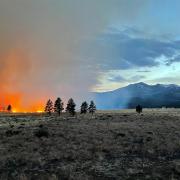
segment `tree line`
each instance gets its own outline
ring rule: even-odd
[[[45,112],[49,115],[51,115],[53,112],[58,114],[60,116],[64,109],[65,109],[66,112],[73,116],[76,114],[76,105],[73,99],[71,98],[69,99],[67,104],[66,107],[67,108],[64,108],[64,104],[62,100],[58,97],[54,103],[49,99],[46,104],[45,108]],[[92,115],[94,114],[96,110],[96,106],[94,102],[95,101],[91,101],[89,105],[85,100],[81,105],[80,109],[80,113],[82,114],[91,113]]]

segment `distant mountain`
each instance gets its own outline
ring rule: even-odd
[[[115,109],[130,108],[134,108],[137,104],[141,104],[144,107],[148,108],[152,108],[169,107],[173,107],[180,108],[180,86],[172,84],[166,85],[162,84],[150,85],[140,82],[141,83],[131,84],[127,86],[113,91],[100,93],[94,93],[94,97],[98,108],[101,109]]]

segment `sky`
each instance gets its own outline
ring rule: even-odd
[[[0,102],[0,106],[5,106],[11,103],[16,110],[33,111],[42,110],[44,104],[48,98],[54,99],[59,96],[65,101],[72,96],[77,102],[90,98],[89,92],[101,92],[113,90],[127,85],[131,83],[142,82],[150,84],[162,83],[165,84],[180,84],[180,23],[179,19],[180,15],[180,0],[71,0],[0,0],[0,74],[1,80],[0,87],[1,91]]]

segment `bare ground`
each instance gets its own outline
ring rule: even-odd
[[[17,180],[91,180],[143,180],[147,179],[152,180],[176,180],[180,179],[180,110],[170,109],[164,110],[147,110],[141,115],[134,113],[134,111],[115,111],[99,112],[93,117],[86,115],[85,116],[79,115],[75,118],[71,118],[64,115],[60,118],[55,116],[47,117],[43,115],[33,114],[24,115],[24,114],[11,115],[1,114],[0,117],[0,179],[4,180],[8,179]]]

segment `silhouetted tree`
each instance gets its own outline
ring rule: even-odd
[[[45,110],[46,114],[47,112],[50,116],[53,111],[53,102],[49,99],[46,104]]]
[[[64,105],[61,99],[62,98],[57,98],[56,102],[55,100],[54,108],[54,112],[58,113],[59,117],[61,113],[64,109],[63,105],[64,107]]]
[[[92,101],[91,101],[88,109],[89,111],[89,113],[94,114],[96,110],[96,107],[94,102]]]
[[[73,99],[71,98],[70,98],[67,104],[66,108],[66,112],[67,112],[74,116],[75,114],[75,110],[76,104],[75,104]]]
[[[141,112],[142,114],[142,106],[138,105],[136,107],[136,112],[140,114]]]
[[[81,114],[86,114],[88,110],[88,103],[86,101],[82,103],[81,108]]]
[[[9,112],[13,111],[12,110],[12,106],[10,105],[8,105],[7,110]]]

